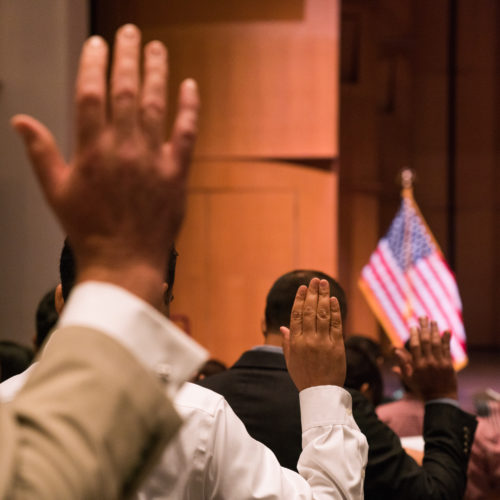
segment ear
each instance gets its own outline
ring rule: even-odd
[[[62,285],[58,284],[55,290],[54,300],[55,304],[55,308],[59,316],[60,315],[61,315],[63,307],[64,307],[64,300],[62,292]]]
[[[264,336],[268,335],[267,334],[267,327],[266,323],[265,318],[262,318],[261,321],[261,330]]]

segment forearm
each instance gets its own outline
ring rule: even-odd
[[[404,498],[410,500],[430,499],[451,500],[462,498],[466,474],[466,462],[469,453],[464,451],[463,435],[465,426],[472,438],[475,426],[474,418],[452,405],[433,403],[426,407],[424,434],[426,444],[423,465],[419,466],[401,447],[400,440],[390,428],[378,419],[371,404],[359,394],[354,393],[355,403],[355,417],[361,429],[366,435],[370,446],[365,482],[365,498],[383,498],[387,500]]]
[[[368,447],[366,439],[359,429],[352,416],[352,403],[350,394],[343,389],[335,386],[318,386],[300,392],[303,435],[303,451],[299,459],[298,468],[299,472],[308,482],[312,490],[314,498],[363,498],[363,487],[368,451]]]
[[[435,480],[435,489],[441,490],[441,498],[462,498],[465,491],[468,463],[477,422],[475,417],[450,404],[433,403],[426,406],[424,421],[424,429],[425,451],[423,462],[423,467],[426,473]]]
[[[305,500],[347,498],[363,498],[363,479],[367,453],[366,441],[349,414],[350,398],[341,388],[317,387],[310,393],[302,396],[304,409],[311,414],[305,417],[304,450],[299,461],[300,474],[281,467],[272,451],[249,436],[244,426],[224,400],[215,415],[215,422],[211,429],[211,442],[206,448],[208,461],[203,468],[203,477],[207,478],[203,486],[206,496],[212,498],[265,498],[271,500]],[[319,404],[326,419],[315,420],[313,404]]]

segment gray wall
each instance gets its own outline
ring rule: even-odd
[[[72,92],[80,47],[88,32],[87,0],[0,0],[0,258],[0,338],[29,343],[34,331],[34,313],[39,299],[46,290],[58,282],[57,262],[63,235],[50,212],[36,183],[20,141],[10,128],[9,118],[16,113],[29,113],[51,128],[66,158],[71,145]]]

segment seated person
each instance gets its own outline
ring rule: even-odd
[[[441,354],[438,361],[430,351],[431,339],[429,322],[425,319],[413,334],[414,346],[412,353],[400,363],[410,373],[409,380],[418,387],[426,400],[424,426],[424,436],[427,446],[423,466],[419,467],[403,449],[399,439],[390,428],[378,419],[372,403],[357,390],[349,390],[353,400],[353,415],[361,430],[368,439],[369,449],[364,488],[365,499],[445,499],[454,500],[463,496],[465,489],[467,464],[476,425],[476,418],[457,408],[457,383],[449,352],[449,341],[435,346],[435,352]],[[279,277],[271,287],[266,300],[264,328],[264,345],[245,352],[229,370],[201,381],[200,385],[212,389],[225,397],[235,412],[242,420],[251,435],[267,444],[284,464],[294,464],[300,449],[300,429],[299,396],[287,372],[290,368],[283,355],[280,325],[288,324],[297,287],[309,282],[316,275],[328,281],[340,304],[340,309],[345,314],[346,309],[345,296],[341,287],[333,278],[313,270],[294,270]],[[438,343],[434,335],[431,342]]]
[[[500,401],[490,400],[488,403],[488,415],[483,417],[478,417],[478,425],[474,442],[472,447],[468,473],[468,481],[466,493],[464,498],[467,500],[492,500],[500,498]]]
[[[119,498],[128,497],[181,423],[160,382],[153,374],[157,362],[170,363],[170,380],[164,382],[174,392],[186,377],[198,368],[205,356],[203,350],[171,329],[171,324],[152,307],[161,302],[161,285],[167,250],[181,224],[184,203],[186,175],[196,130],[197,93],[193,83],[183,84],[177,118],[169,147],[163,148],[163,129],[166,89],[166,51],[162,44],[153,41],[146,47],[143,86],[139,77],[140,32],[131,24],[117,31],[109,109],[107,101],[107,46],[101,38],[93,37],[83,46],[76,88],[76,146],[71,166],[65,163],[50,132],[32,117],[17,115],[12,124],[21,135],[47,200],[72,240],[78,263],[78,283],[69,299],[58,327],[22,389],[9,404],[0,404],[0,498],[47,499]]]
[[[490,416],[478,417],[478,423],[471,451],[467,474],[467,486],[464,498],[468,500],[475,500],[500,498],[500,402],[489,402],[493,410]],[[403,399],[376,407],[376,412],[380,419],[392,428],[397,435],[402,438],[422,435],[424,424],[425,404],[416,392],[409,387],[401,373],[397,371],[400,377],[402,385],[405,391]],[[408,341],[405,346],[407,352],[409,348]]]

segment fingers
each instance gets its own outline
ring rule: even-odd
[[[318,296],[317,308],[316,317],[316,326],[318,334],[326,336],[330,334],[331,321],[330,304],[330,289],[329,284],[327,280],[323,279],[319,281]]]
[[[302,334],[302,319],[304,303],[306,298],[307,288],[305,285],[301,285],[297,291],[291,313],[289,335],[293,337],[294,336]]]
[[[443,334],[441,338],[442,350],[442,355],[443,359],[451,363],[452,362],[450,346],[451,336],[451,332],[447,330]]]
[[[111,79],[111,116],[116,129],[117,138],[123,140],[130,136],[137,123],[137,111],[139,88],[139,67],[140,45],[141,38],[140,31],[134,25],[128,24],[119,29],[116,34]]]
[[[282,334],[283,340],[282,345],[283,343],[283,350],[285,358],[285,359],[289,359],[290,347],[290,331],[291,330],[286,327],[282,326],[281,328],[280,326],[280,331]]]
[[[410,330],[409,349],[412,355],[414,361],[415,360],[420,359],[422,355],[420,345],[419,332],[418,328],[414,327],[411,327]]]
[[[38,121],[26,115],[17,115],[12,118],[11,123],[15,130],[19,133],[23,140],[26,149],[46,197],[51,203],[55,200],[56,193],[67,171],[65,163],[56,145],[54,138],[48,129]]]
[[[340,305],[336,297],[332,297],[329,299],[330,305],[330,327],[329,331],[332,341],[336,342],[341,341],[343,342],[342,321],[341,316]]]
[[[146,45],[144,52],[144,75],[141,99],[141,116],[142,124],[146,139],[148,140],[153,148],[159,147],[164,142],[164,131],[166,112],[166,99],[168,74],[167,53],[165,46],[160,41],[153,41]]]
[[[419,317],[420,331],[420,346],[422,357],[429,358],[431,354],[431,335],[430,330],[429,321],[427,317]]]
[[[197,133],[197,127],[199,108],[199,99],[197,86],[195,80],[189,79],[183,82],[180,89],[177,114],[172,132],[171,141],[171,148],[172,156],[174,160],[173,164],[174,168],[180,169],[177,174],[182,175],[186,175],[188,166],[190,162]]]
[[[316,320],[318,303],[319,285],[320,281],[317,277],[310,280],[309,287],[308,287],[303,309],[302,327],[303,333],[310,333],[316,331]]]
[[[441,337],[440,336],[438,327],[437,322],[431,320],[430,329],[430,336],[431,350],[432,354],[436,360],[440,361],[442,357],[443,352],[442,347]]]
[[[403,378],[411,378],[413,371],[413,366],[411,356],[409,352],[404,349],[400,348],[394,350],[394,354],[396,358],[401,374]]]
[[[76,84],[76,122],[77,148],[82,150],[101,133],[106,123],[106,77],[108,54],[108,47],[102,38],[95,36],[85,42],[82,50]]]

